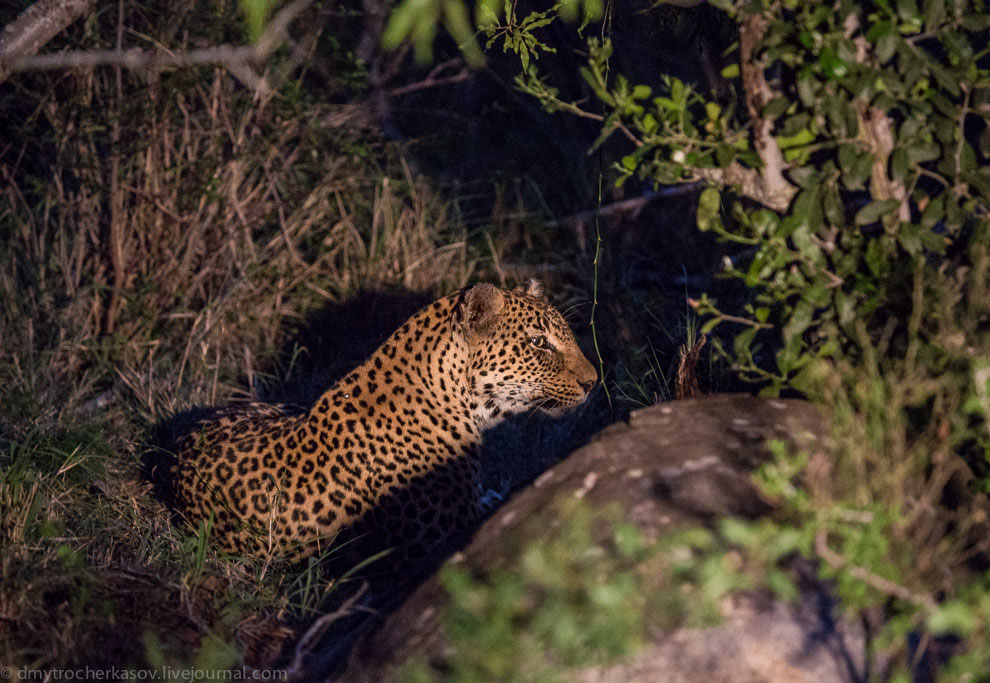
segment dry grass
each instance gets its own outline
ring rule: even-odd
[[[475,268],[463,230],[452,225],[445,201],[412,174],[394,150],[358,135],[324,127],[328,108],[277,95],[254,99],[222,73],[204,72],[146,84],[107,72],[70,75],[24,86],[38,97],[12,144],[0,148],[0,470],[0,662],[17,667],[63,667],[73,663],[142,665],[158,656],[156,633],[180,662],[210,634],[232,644],[256,663],[267,662],[290,632],[285,624],[319,606],[330,588],[311,567],[291,569],[269,558],[217,557],[203,537],[175,527],[169,514],[152,496],[136,465],[150,428],[177,412],[252,394],[259,376],[276,373],[290,330],[319,308],[341,304],[360,291],[390,289],[438,294],[466,285]]]
[[[359,146],[350,151],[319,125],[320,111],[281,122],[271,102],[247,101],[218,73],[210,84],[175,93],[166,105],[152,103],[131,114],[140,118],[129,145],[114,140],[120,136],[111,122],[109,153],[101,148],[106,141],[65,123],[69,112],[49,101],[44,108],[58,141],[50,176],[30,179],[46,185],[29,193],[22,186],[16,153],[0,158],[0,174],[8,180],[3,191],[4,257],[0,270],[0,287],[7,304],[0,313],[0,334],[8,341],[4,350],[12,384],[45,406],[57,406],[54,424],[111,384],[119,397],[137,401],[149,422],[192,404],[213,403],[232,394],[280,342],[286,319],[300,319],[311,307],[339,302],[358,289],[394,286],[417,291],[445,291],[465,283],[471,271],[462,234],[452,236],[442,201],[404,169],[393,179],[371,157],[385,150]],[[78,86],[100,92],[110,84],[95,81]],[[112,362],[116,378],[102,376],[103,360]],[[80,126],[100,130],[99,119]],[[223,370],[240,369],[238,378]]]

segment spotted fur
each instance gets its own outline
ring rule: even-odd
[[[578,347],[562,316],[546,301],[535,281],[508,291],[485,283],[437,300],[411,317],[367,360],[321,396],[310,411],[295,413],[283,406],[255,404],[223,410],[189,434],[177,447],[176,496],[180,508],[192,523],[213,518],[215,540],[231,551],[252,552],[273,548],[308,554],[344,530],[373,539],[377,546],[399,548],[401,557],[412,562],[444,545],[471,526],[476,519],[479,463],[477,456],[483,430],[500,422],[507,415],[536,407],[558,413],[583,402],[597,380],[597,372]]]

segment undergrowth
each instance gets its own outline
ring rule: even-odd
[[[447,201],[409,171],[398,149],[366,133],[327,125],[333,108],[301,94],[308,61],[276,90],[257,97],[220,70],[202,69],[162,75],[151,82],[111,69],[16,77],[6,84],[0,112],[9,141],[0,152],[0,552],[0,662],[16,668],[62,668],[74,664],[141,666],[160,661],[185,662],[205,642],[216,660],[268,665],[293,634],[292,627],[317,613],[337,585],[320,574],[317,560],[298,568],[273,557],[227,557],[212,550],[207,529],[186,530],[151,495],[139,462],[155,426],[183,410],[251,397],[265,384],[284,382],[293,365],[286,353],[289,332],[316,311],[341,305],[361,291],[412,291],[431,297],[467,285],[479,261],[464,232],[449,218]],[[146,28],[178,48],[222,22],[194,23],[187,3],[144,8],[125,2],[125,26]],[[100,14],[64,39],[77,46],[111,47],[117,18]],[[235,8],[220,6],[226,20],[236,26]]]

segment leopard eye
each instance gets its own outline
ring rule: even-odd
[[[542,349],[550,349],[551,347],[546,337],[542,335],[534,336],[529,339],[530,343],[537,348]]]

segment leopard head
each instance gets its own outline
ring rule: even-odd
[[[458,305],[459,320],[468,348],[468,382],[483,422],[492,423],[504,415],[539,408],[552,414],[559,414],[584,402],[599,379],[596,370],[579,348],[569,327],[561,314],[548,302],[539,284],[534,279],[509,291],[490,284],[480,284],[464,291]]]

